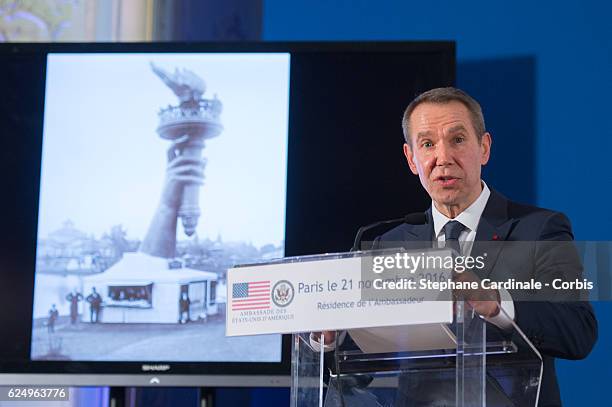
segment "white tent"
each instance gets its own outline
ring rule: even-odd
[[[104,272],[83,278],[83,291],[86,298],[94,286],[104,302],[100,316],[100,322],[109,323],[175,323],[179,321],[179,300],[182,291],[187,292],[190,300],[190,319],[205,318],[209,315],[217,313],[217,306],[215,297],[217,274],[188,268],[169,269],[167,259],[153,257],[143,253],[125,253],[122,259]],[[85,312],[82,319],[89,322],[89,313]]]

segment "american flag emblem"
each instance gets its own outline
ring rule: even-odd
[[[234,283],[232,286],[232,311],[247,310],[270,309],[270,293],[271,285],[269,280],[267,281],[262,281],[238,283]]]

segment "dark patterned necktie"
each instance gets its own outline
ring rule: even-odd
[[[465,227],[462,223],[453,220],[446,223],[444,227],[445,241],[445,247],[450,248],[456,251],[458,255],[461,255],[461,250],[459,240],[459,236]]]

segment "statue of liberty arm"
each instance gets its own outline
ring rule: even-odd
[[[182,139],[177,139],[168,150],[168,161],[165,180],[159,204],[151,222],[147,233],[140,247],[140,251],[155,257],[170,258],[175,257],[177,224],[179,209],[182,202],[182,195],[186,185],[202,186],[204,181],[204,168],[206,164],[206,159],[201,157],[193,157],[180,155]]]

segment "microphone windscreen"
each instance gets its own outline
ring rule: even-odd
[[[409,214],[404,217],[404,223],[419,225],[427,223],[427,217],[425,213],[421,212],[416,212],[418,213],[413,213]]]

